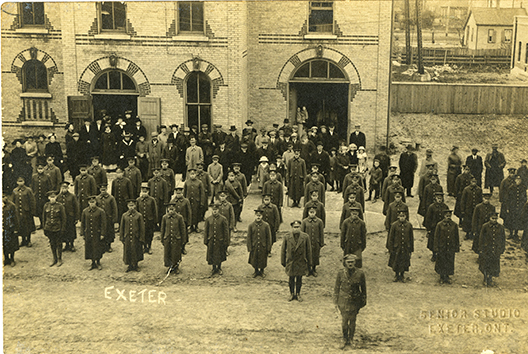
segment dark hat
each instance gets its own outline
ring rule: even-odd
[[[237,129],[235,125],[231,125],[229,129],[231,131],[236,131]]]
[[[444,193],[442,192],[435,192],[434,195],[437,196],[444,196]]]
[[[169,159],[165,158],[164,158],[160,160],[161,163],[165,162],[169,163],[171,161]]]
[[[317,207],[315,206],[311,206],[307,208],[308,211],[313,210],[317,211]]]
[[[88,196],[87,199],[89,201],[96,200],[97,196],[98,195],[91,195],[93,196]]]
[[[87,169],[88,166],[86,164],[82,164],[78,166],[80,170],[81,169]]]
[[[351,206],[350,211],[355,211],[359,212],[362,210],[358,207],[352,207]]]
[[[277,174],[277,172],[276,167],[273,169],[270,168],[269,173],[270,175],[272,173]]]
[[[400,208],[396,211],[399,213],[403,213],[407,214],[408,210],[404,208]]]
[[[227,194],[227,190],[226,189],[222,189],[217,192],[219,194]]]
[[[212,125],[216,128],[222,128],[222,125],[220,124],[214,124]]]
[[[137,202],[137,200],[132,198],[128,199],[126,199],[127,206],[129,203],[133,203],[136,204]]]
[[[349,163],[348,167],[357,167],[357,164],[351,163]]]
[[[480,151],[476,148],[474,148],[473,147],[472,152],[478,152]]]
[[[511,172],[515,172],[516,170],[516,168],[511,167],[507,169],[509,170],[507,171]]]
[[[320,129],[325,128],[327,128],[326,125],[322,125],[321,124]]]
[[[458,149],[459,149],[459,147],[455,145],[454,144],[451,150],[452,151]]]
[[[107,188],[108,186],[108,184],[101,184],[100,186],[99,184],[99,189],[102,188]]]
[[[196,171],[196,168],[192,168],[192,167],[187,170],[189,172]]]
[[[426,154],[431,154],[434,152],[430,149],[427,149],[426,152]]]
[[[492,143],[492,148],[498,148],[498,144],[494,143],[493,145]]]
[[[310,190],[310,195],[315,194],[313,193],[318,193],[319,191],[315,189],[311,191]]]
[[[64,186],[65,184],[68,188],[71,184],[72,183],[65,181],[64,181],[59,185]]]
[[[17,142],[21,142],[19,143],[24,144],[24,140],[20,138],[18,139],[13,140],[12,145],[16,145]]]
[[[316,146],[324,146],[323,142],[321,141],[317,141]]]
[[[168,127],[172,128],[174,127],[178,128],[178,125],[176,124],[172,124]]]
[[[313,163],[312,162],[311,167],[315,167],[313,166],[318,167],[321,165],[318,163]]]
[[[216,155],[216,154],[212,156],[213,161],[215,159],[219,159],[219,155]]]
[[[177,186],[173,189],[176,191],[185,189],[184,188],[184,187],[180,185],[181,186]]]
[[[134,156],[129,156],[127,159],[127,161],[134,161],[135,162],[136,161],[136,157]]]
[[[315,176],[313,175],[318,176],[319,174],[319,172],[317,171],[313,171],[309,173],[310,175]]]
[[[293,150],[296,151],[301,151],[301,148],[297,146],[295,146]]]
[[[301,225],[301,221],[297,220],[295,220],[291,222],[290,225],[292,226],[297,225]]]
[[[154,171],[158,171],[162,169],[159,167],[152,167],[151,169],[154,173]]]
[[[434,167],[435,165],[435,163],[429,163],[431,162],[427,163],[426,162],[426,167]]]
[[[493,195],[489,192],[483,192],[482,195],[484,197],[490,197]]]
[[[219,209],[221,204],[217,202],[212,205],[212,209]]]
[[[83,119],[86,123],[87,122],[91,121],[91,118],[90,117],[86,117]]]
[[[434,177],[438,179],[438,174],[434,174],[436,173],[432,174],[431,173],[430,177]]]
[[[331,150],[332,151],[337,151],[337,148],[336,147],[332,147]]]
[[[38,161],[37,168],[42,168],[40,167],[44,168],[46,164],[42,161],[40,161],[39,163]]]
[[[279,126],[279,125],[275,123],[271,125],[273,126],[273,127],[277,129]]]
[[[197,168],[199,166],[204,166],[204,162],[197,162],[196,164]]]
[[[388,168],[391,169],[395,169],[395,171],[398,167],[399,166],[393,165],[392,165]]]
[[[177,204],[174,202],[167,202],[169,203],[165,203],[165,206],[173,206]]]
[[[17,182],[21,180],[25,182],[25,177],[21,176],[20,175],[17,179]]]
[[[192,124],[191,129],[197,129],[197,125],[193,125]]]
[[[400,191],[396,191],[394,194],[395,196],[398,195],[402,196],[402,198],[404,193]]]
[[[258,209],[254,209],[254,212],[257,213],[263,213],[263,210],[259,207],[256,208]]]
[[[48,191],[46,194],[46,196],[50,197],[53,196],[57,196],[58,192],[57,194],[57,191],[51,190],[53,191]]]
[[[236,162],[232,163],[233,168],[234,167],[239,166],[241,166],[241,163],[237,162]]]
[[[287,119],[284,119],[283,123],[287,123],[285,124],[289,123],[289,119],[285,118]]]
[[[454,211],[451,209],[444,209],[443,212],[444,214],[448,213],[452,213]]]
[[[525,159],[521,160],[521,163],[527,163],[527,161],[528,160]]]
[[[91,159],[92,161],[96,159],[99,160],[99,156],[92,156]]]
[[[263,192],[262,195],[263,198],[267,196],[271,196],[270,197],[273,195],[269,192]]]
[[[141,188],[146,188],[150,189],[150,187],[148,183],[149,182],[142,182],[141,184]]]
[[[245,123],[246,125],[250,125],[254,123],[251,119],[248,119]]]
[[[489,217],[495,217],[499,215],[499,213],[495,211],[493,211],[489,213]]]
[[[47,157],[46,155],[46,160],[53,160],[56,158],[52,155],[48,155]],[[80,168],[82,165],[79,165]]]

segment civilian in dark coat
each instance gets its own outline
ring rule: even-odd
[[[474,148],[471,155],[467,156],[465,163],[466,166],[468,166],[470,173],[477,179],[477,183],[481,188],[482,186],[482,174],[484,166],[483,165],[483,161],[481,156],[477,155],[478,151],[478,149]]]
[[[455,253],[459,252],[460,246],[458,226],[455,222],[451,220],[452,210],[444,210],[444,219],[438,223],[435,230],[434,245],[434,250],[437,256],[435,266],[435,270],[440,276],[440,282],[450,284],[451,282],[449,276],[454,274],[455,258]]]
[[[310,207],[308,211],[308,217],[304,218],[301,224],[301,232],[305,233],[309,236],[310,240],[312,256],[312,260],[308,276],[309,275],[317,276],[316,266],[320,265],[320,252],[321,248],[325,246],[324,237],[324,225],[322,220],[316,216],[316,207]]]
[[[162,218],[160,232],[161,238],[161,242],[164,247],[164,265],[169,268],[171,272],[177,274],[180,272],[179,267],[182,257],[182,253],[187,237],[187,229],[182,216],[176,212],[176,209],[173,203],[168,203],[167,207],[168,211]]]
[[[346,254],[354,254],[358,257],[356,266],[362,268],[362,253],[366,247],[366,235],[367,231],[365,222],[359,219],[359,210],[356,208],[351,209],[351,216],[344,221],[341,230],[340,244],[345,256]]]
[[[135,199],[129,199],[125,202],[127,203],[128,211],[123,214],[119,230],[120,232],[120,240],[123,244],[123,260],[126,265],[128,265],[126,272],[133,271],[138,271],[138,262],[144,260],[143,251],[143,245],[145,241],[145,226],[143,216],[136,210],[137,202]]]
[[[118,210],[118,216],[117,221],[120,222],[123,214],[128,210],[127,204],[127,200],[135,198],[133,187],[131,182],[128,178],[124,177],[123,170],[119,167],[116,171],[116,178],[112,181],[111,192],[115,199],[117,204]]]
[[[109,125],[107,125],[101,137],[101,161],[104,166],[108,166],[116,164],[118,160],[118,156],[117,141],[115,135],[113,134]]]
[[[299,301],[303,301],[300,292],[302,285],[302,277],[307,274],[312,263],[311,244],[310,237],[305,233],[300,231],[301,225],[301,221],[296,220],[291,223],[292,231],[284,238],[281,250],[281,263],[289,277],[289,284],[290,296],[289,301],[296,299]]]
[[[313,164],[319,164],[320,168],[320,171],[327,180],[329,178],[330,166],[330,158],[329,153],[323,150],[323,145],[322,141],[318,141],[316,147],[318,149],[311,154],[310,159],[310,163]]]
[[[80,140],[84,143],[86,148],[85,155],[87,159],[89,159],[97,154],[97,150],[99,146],[98,133],[96,129],[92,126],[90,118],[85,118],[84,122],[85,124],[81,127],[79,132]]]
[[[402,186],[405,188],[407,197],[412,197],[411,191],[414,184],[414,176],[418,166],[418,160],[416,154],[412,152],[412,145],[408,144],[406,152],[405,150],[400,156],[399,163],[400,173],[402,181]]]
[[[136,142],[131,138],[131,134],[125,131],[123,139],[119,141],[117,145],[118,159],[118,166],[123,169],[127,166],[128,158],[136,156]]]
[[[58,167],[61,172],[61,178],[62,176],[64,159],[62,149],[60,143],[56,141],[56,135],[51,133],[48,137],[49,140],[45,147],[45,156],[47,157],[52,156],[54,159],[54,164]]]
[[[472,227],[472,231],[475,236],[473,240],[472,250],[478,254],[479,252],[479,248],[480,232],[483,224],[489,221],[490,215],[496,212],[496,208],[490,203],[491,193],[483,193],[482,195],[483,199],[482,203],[478,204],[475,208],[473,214]]]
[[[158,218],[158,211],[156,201],[153,197],[149,196],[149,189],[148,183],[145,182],[141,184],[141,190],[140,195],[137,200],[138,211],[142,214],[145,225],[145,239],[143,252],[145,253],[152,254],[151,247],[152,242],[155,228]],[[185,237],[183,240],[185,241]]]
[[[78,201],[75,195],[69,192],[70,182],[62,182],[61,185],[60,192],[57,196],[57,202],[61,203],[65,207],[66,215],[66,226],[64,231],[62,235],[62,240],[65,244],[63,251],[68,251],[75,252],[74,241],[77,237],[76,226],[77,221],[80,220],[81,213]]]
[[[521,175],[522,185],[526,188],[524,189],[528,189],[528,169],[527,160],[525,159],[524,158],[521,162],[521,166],[518,168],[517,173],[520,177]]]
[[[479,270],[483,273],[485,286],[493,286],[492,277],[498,277],[500,273],[500,260],[501,254],[503,254],[505,250],[505,230],[504,226],[498,223],[498,215],[497,212],[490,214],[490,221],[483,225],[480,233],[479,250]]]
[[[267,259],[272,247],[272,237],[270,224],[263,219],[263,214],[266,212],[259,206],[255,211],[255,221],[249,224],[247,236],[247,247],[249,254],[248,264],[251,264],[254,269],[253,277],[260,276],[265,277],[264,270],[267,265]],[[270,208],[267,205],[266,208]],[[268,205],[273,205],[268,203]]]
[[[81,222],[80,235],[85,239],[85,259],[90,259],[92,262],[90,269],[91,270],[96,268],[101,269],[100,260],[104,252],[105,247],[104,240],[107,228],[106,224],[107,220],[105,213],[102,209],[96,206],[96,196],[91,196],[88,200],[88,207],[84,209],[81,215]]]
[[[223,272],[220,265],[227,259],[227,252],[229,233],[229,228],[227,219],[223,216],[219,214],[219,207],[216,203],[212,208],[212,214],[205,220],[204,233],[204,244],[207,246],[206,259],[209,265],[212,265],[212,275],[218,274],[222,276]]]
[[[391,163],[390,158],[387,154],[386,151],[386,147],[384,146],[380,146],[380,152],[374,156],[374,160],[378,160],[380,165],[380,167],[383,172],[382,181],[381,179],[382,183],[388,175],[389,168]]]
[[[478,204],[482,202],[482,190],[477,184],[476,178],[473,177],[471,180],[471,184],[465,188],[462,194],[460,207],[462,216],[461,225],[463,230],[466,234],[465,239],[473,239],[476,235],[473,234],[472,225],[473,217],[473,213],[475,208]]]
[[[65,231],[67,218],[65,209],[63,205],[57,202],[57,191],[50,191],[48,194],[49,201],[44,205],[42,213],[42,226],[45,235],[49,240],[53,257],[53,262],[50,266],[57,264],[59,268],[62,264],[62,233]]]
[[[3,237],[2,242],[4,258],[4,265],[8,265],[15,266],[14,254],[19,248],[18,232],[19,226],[17,214],[16,207],[8,198],[6,194],[3,194],[2,201],[3,201],[2,212],[3,218],[2,229],[2,233]]]
[[[358,148],[362,146],[366,148],[366,137],[364,133],[360,131],[361,126],[360,125],[356,125],[355,127],[355,131],[350,134],[349,140],[349,144],[355,144]]]
[[[24,177],[21,176],[17,178],[17,186],[13,191],[12,197],[17,213],[17,217],[19,224],[18,233],[22,238],[21,246],[31,247],[31,234],[35,229],[33,217],[36,213],[36,201],[32,190],[25,185]]]
[[[113,196],[108,193],[106,184],[104,184],[99,187],[100,193],[96,198],[96,202],[98,207],[102,209],[105,213],[106,217],[106,229],[104,233],[104,251],[110,253],[113,251],[111,245],[115,238],[115,228],[116,224],[119,224],[118,213],[118,209],[116,200]]]
[[[342,316],[342,330],[344,343],[344,347],[351,345],[355,332],[357,315],[360,309],[366,305],[367,294],[365,276],[362,270],[356,268],[357,256],[353,254],[348,254],[343,257],[343,263],[345,267],[338,272],[334,288],[333,301],[335,305],[339,310]]]
[[[239,150],[237,154],[236,161],[241,164],[241,172],[245,175],[248,186],[252,181],[252,177],[255,172],[255,154],[249,150],[249,144],[242,142],[240,152]]]
[[[398,212],[398,220],[392,223],[387,241],[386,246],[390,254],[389,262],[388,265],[392,268],[395,273],[395,282],[400,281],[405,283],[404,272],[409,270],[411,255],[414,250],[414,243],[413,226],[408,220],[408,210],[400,209]]]
[[[83,164],[87,164],[89,162],[86,153],[86,144],[80,140],[78,133],[73,133],[71,141],[67,143],[66,147],[67,155],[67,167],[73,180],[74,180],[77,175],[79,175],[79,166]]]
[[[33,170],[31,166],[29,157],[27,154],[25,149],[22,144],[24,140],[20,139],[15,139],[12,144],[16,145],[14,149],[10,153],[9,158],[13,169],[12,170],[15,176],[15,177],[22,176],[29,186]]]
[[[490,189],[490,192],[493,193],[494,187],[498,187],[504,178],[503,170],[506,164],[506,161],[503,153],[499,152],[497,144],[492,144],[492,152],[487,154],[484,163],[486,167],[485,178],[485,187]]]

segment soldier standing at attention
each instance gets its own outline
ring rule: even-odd
[[[268,255],[271,251],[272,244],[270,224],[263,220],[263,215],[264,211],[259,206],[255,211],[255,221],[248,226],[247,241],[247,247],[249,254],[248,263],[252,265],[255,270],[253,274],[253,278],[258,276],[265,277],[264,270],[266,268]]]
[[[480,233],[479,250],[479,270],[484,274],[484,284],[488,287],[493,285],[492,277],[498,277],[500,273],[500,258],[505,249],[505,230],[504,226],[498,223],[498,213],[492,212],[490,215],[490,221],[483,225]]]
[[[209,265],[212,265],[212,276],[216,274],[221,275],[223,274],[221,267],[222,262],[226,261],[227,255],[226,253],[228,245],[229,229],[227,219],[219,214],[219,206],[216,202],[212,208],[212,215],[205,220],[204,233],[204,243],[207,247],[206,259]]]
[[[97,185],[94,177],[88,174],[87,167],[86,165],[79,165],[80,175],[77,176],[74,181],[74,193],[76,196],[80,206],[80,210],[84,210],[88,205],[88,198],[93,195],[97,195]]]
[[[2,208],[3,222],[2,226],[3,242],[4,265],[8,265],[15,266],[16,264],[14,257],[15,252],[19,249],[18,230],[18,226],[19,228],[17,213],[15,205],[10,201],[6,194],[3,194],[2,198],[3,204]]]
[[[344,344],[343,348],[350,345],[355,333],[356,319],[359,310],[366,305],[367,294],[365,276],[362,270],[356,268],[357,255],[352,254],[348,254],[343,257],[344,268],[338,272],[335,284],[333,300],[336,307],[340,312],[342,317],[342,329]]]
[[[357,267],[362,269],[362,253],[366,247],[366,227],[365,222],[359,219],[359,208],[350,208],[351,216],[344,221],[341,230],[341,247],[345,254],[355,254],[357,257]]]
[[[137,204],[136,206],[137,201],[134,199],[129,199],[125,202],[127,203],[128,211],[122,215],[120,230],[120,240],[123,244],[123,260],[126,265],[128,265],[126,272],[133,271],[139,271],[138,266],[138,262],[143,260],[143,245],[145,241],[145,226],[143,216],[136,210]]]
[[[105,238],[104,239],[104,252],[111,253],[113,250],[111,246],[115,238],[115,226],[119,223],[118,214],[118,210],[117,203],[114,197],[108,193],[106,184],[104,184],[99,187],[100,193],[96,198],[96,203],[98,207],[102,209],[105,213],[106,217],[106,228],[104,231]]]
[[[407,220],[408,216],[408,209],[403,208],[398,210],[398,220],[392,223],[387,241],[386,248],[389,250],[390,256],[388,265],[392,268],[395,273],[395,277],[394,282],[405,282],[404,272],[409,270],[411,255],[414,250],[414,240],[412,224]]]
[[[308,276],[313,275],[311,276],[317,277],[317,273],[316,268],[320,263],[320,251],[323,246],[325,246],[324,239],[324,225],[322,220],[316,216],[316,212],[317,208],[313,206],[308,209],[308,217],[302,220],[301,227],[301,231],[307,234],[310,239],[312,256],[312,260]]]
[[[149,191],[149,195],[155,199],[157,207],[157,219],[155,222],[155,230],[159,230],[160,225],[162,216],[165,214],[165,203],[167,203],[169,198],[169,194],[173,191],[169,191],[169,187],[165,179],[161,177],[160,169],[155,167],[151,170],[153,170],[154,176],[148,181]]]
[[[179,274],[179,267],[182,257],[182,251],[187,238],[187,231],[185,223],[182,216],[176,212],[175,203],[171,202],[167,205],[168,212],[163,216],[161,224],[161,242],[164,247],[164,264],[172,273]]]
[[[444,219],[437,224],[434,239],[434,250],[437,256],[435,266],[435,270],[440,276],[440,283],[452,284],[449,276],[454,274],[455,258],[455,253],[459,252],[460,249],[458,225],[451,219],[452,211],[448,209],[444,211]]]
[[[291,301],[295,299],[302,303],[303,299],[299,294],[302,286],[302,277],[307,274],[312,263],[311,245],[309,236],[300,230],[302,221],[296,220],[291,223],[292,230],[291,233],[284,238],[281,251],[281,263],[289,277],[289,284],[290,296],[288,301]]]
[[[144,182],[141,185],[141,190],[140,195],[137,199],[138,210],[142,215],[144,220],[145,226],[145,239],[143,252],[148,254],[152,254],[151,248],[154,232],[155,226],[158,219],[158,211],[155,199],[149,195],[149,187],[148,183]]]
[[[50,201],[44,205],[43,209],[42,218],[44,233],[49,240],[53,257],[53,262],[50,266],[57,264],[59,268],[62,264],[62,233],[65,231],[67,218],[65,209],[63,205],[57,202],[57,191],[49,191],[47,194]]]
[[[202,215],[202,211],[207,204],[207,198],[205,192],[205,188],[202,183],[197,177],[197,173],[195,168],[189,168],[187,176],[190,178],[187,178],[184,184],[184,196],[189,200],[192,212],[191,211],[191,215],[190,232],[194,232],[198,233],[201,232],[198,227],[199,222],[201,221]]]
[[[96,195],[88,197],[88,207],[83,210],[81,217],[81,224],[80,235],[85,239],[85,259],[89,259],[93,261],[89,270],[97,268],[101,271],[102,267],[100,261],[104,252],[104,240],[105,236],[107,219],[104,211],[100,208],[96,206]]]
[[[32,247],[31,238],[31,233],[35,230],[33,216],[36,212],[36,203],[34,195],[30,188],[26,187],[24,177],[21,176],[17,178],[17,186],[13,191],[12,198],[16,209],[19,226],[18,232],[22,239],[20,246]]]

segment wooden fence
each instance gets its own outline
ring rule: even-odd
[[[528,86],[476,84],[468,84],[405,82],[391,83],[391,108],[392,112],[411,113],[432,113],[481,114],[528,114]]]
[[[476,50],[472,51],[465,48],[436,49],[432,48],[424,48],[422,51],[424,65],[428,66],[449,64],[450,65],[464,65],[468,66],[487,65],[509,66],[511,59],[511,49]],[[393,56],[393,60],[401,60],[401,63],[404,63],[406,59],[406,52],[399,53],[401,54],[395,53]],[[417,63],[417,49],[412,47],[412,54],[411,63]]]

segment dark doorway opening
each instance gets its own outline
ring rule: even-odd
[[[306,127],[325,125],[327,126],[333,122],[336,128],[336,132],[340,138],[346,141],[348,125],[348,107],[349,87],[349,83],[316,83],[290,82],[290,108],[293,104],[296,112],[298,106],[300,108],[306,107],[308,114],[308,119],[306,123]],[[295,122],[295,117],[291,117],[292,111],[290,111],[290,120]]]
[[[93,98],[93,102],[94,116],[100,118],[102,110],[106,110],[106,114],[112,117],[112,122],[116,121],[118,116],[120,115],[125,119],[124,112],[127,110],[132,110],[132,118],[135,118],[137,114],[137,95],[124,95],[102,94],[92,94]]]

